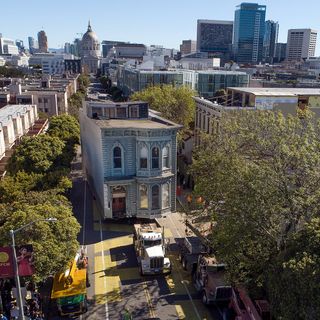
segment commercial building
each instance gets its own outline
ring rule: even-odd
[[[70,73],[76,74],[80,74],[82,71],[81,61],[80,57],[79,59],[74,58],[76,59],[64,59],[64,71]]]
[[[32,66],[36,66],[40,65],[42,68],[42,72],[43,74],[54,75],[60,75],[64,74],[66,70],[66,66],[65,61],[68,60],[73,60],[77,61],[79,59],[75,59],[75,57],[71,54],[65,54],[45,53],[35,53],[30,57],[29,61],[29,65]],[[68,66],[71,64],[69,63],[66,65]],[[75,62],[76,65],[79,62]]]
[[[235,58],[238,63],[250,63],[255,64],[262,61],[263,44],[265,29],[265,24],[266,6],[255,3],[241,3],[237,8],[235,12],[233,42]]]
[[[146,88],[151,85],[171,84],[175,86],[179,86],[183,85],[183,76],[182,72],[178,71],[146,71],[128,67],[124,66],[119,66],[117,76],[117,83],[118,87],[122,89],[125,96],[128,96],[135,92],[140,91]]]
[[[97,101],[86,101],[80,113],[80,120],[83,164],[85,173],[90,187],[95,196],[98,206],[103,214],[103,218],[126,218],[135,217],[152,219],[175,212],[176,207],[176,164],[177,144],[176,139],[177,131],[182,127],[162,118],[149,110],[146,102],[117,103]]]
[[[271,63],[273,63],[276,53],[276,45],[278,42],[279,25],[278,22],[273,22],[275,21],[268,20],[265,24],[265,31],[263,47],[263,58],[264,62]]]
[[[19,51],[17,45],[16,45],[14,40],[13,40],[0,36],[0,54],[3,55],[18,55],[19,53]]]
[[[207,20],[197,20],[197,51],[204,52],[208,52],[210,56],[220,57],[225,62],[229,60],[232,47],[233,25],[233,21]]]
[[[279,63],[285,60],[286,58],[287,44],[285,43],[277,43],[276,45],[276,49],[275,53],[274,62]]]
[[[185,85],[198,92],[201,97],[212,98],[215,94],[217,90],[226,88],[229,86],[235,86],[244,87],[248,86],[250,76],[243,72],[215,70],[205,70],[201,71],[178,69],[179,70],[159,71],[146,71],[133,68],[129,68],[121,65],[118,69],[118,87],[122,89],[126,97],[137,91],[140,91],[151,85],[170,84],[177,86]]]
[[[180,51],[181,55],[184,55],[196,52],[197,50],[197,42],[194,40],[183,40],[181,45],[180,46]]]
[[[316,45],[317,39],[317,31],[310,29],[288,29],[287,47],[287,51],[286,56],[288,61],[298,61],[309,58],[315,56]]]
[[[28,38],[29,50],[31,54],[33,54],[37,52],[39,48],[38,41],[36,41],[33,37],[29,36]]]
[[[214,98],[216,91],[232,86],[243,87],[247,87],[249,83],[249,79],[250,79],[249,75],[244,72],[232,71],[224,71],[216,70],[218,71],[212,70],[214,71],[200,71],[196,72],[197,75],[195,89],[201,97],[208,98]]]
[[[45,31],[42,30],[38,32],[38,39],[39,51],[40,53],[44,53],[48,52],[48,42],[47,37]]]
[[[304,108],[308,106],[310,110],[320,116],[320,89],[308,88],[228,88],[227,92],[228,96],[228,106],[261,110],[278,110],[286,114],[296,114],[297,108]]]

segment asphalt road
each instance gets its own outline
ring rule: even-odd
[[[81,163],[74,163],[73,184],[71,195],[74,213],[82,227],[78,239],[81,244],[86,246],[89,260],[89,278],[91,285],[88,289],[89,311],[85,314],[75,319],[99,320],[97,319],[116,320],[121,319],[125,308],[131,312],[134,320],[151,319],[171,320],[175,319],[200,320],[221,320],[220,312],[213,307],[209,308],[203,305],[192,284],[190,274],[183,270],[179,261],[174,243],[183,237],[183,219],[178,213],[159,221],[165,226],[165,235],[171,239],[169,256],[173,265],[172,275],[168,275],[141,277],[138,270],[138,266],[133,245],[133,230],[132,226],[125,224],[101,221],[101,217],[98,211],[91,193],[86,183],[83,179],[81,171]],[[57,320],[59,316],[52,316],[48,319]]]

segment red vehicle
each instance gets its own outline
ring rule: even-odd
[[[233,289],[233,293],[229,308],[230,311],[228,319],[231,320],[269,320],[271,319],[269,302],[266,300],[258,300],[252,301],[245,290],[246,289],[240,288]]]

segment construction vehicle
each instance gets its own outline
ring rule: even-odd
[[[146,224],[134,224],[134,243],[141,276],[142,275],[148,275],[170,273],[171,271],[171,264],[169,258],[165,257],[166,253],[166,247],[168,243],[165,239],[164,234],[164,228],[159,227],[154,223],[150,223]]]
[[[87,310],[87,288],[89,285],[88,278],[87,280],[88,272],[87,257],[85,256],[83,251],[79,251],[76,255],[74,259],[70,264],[66,271],[55,274],[53,282],[53,286],[51,294],[51,299],[56,301],[58,309],[60,316],[73,316],[85,313]]]
[[[199,254],[206,252],[205,247],[197,236],[188,236],[184,238],[180,244],[180,248],[179,259],[182,264],[183,269],[188,270],[186,271],[191,271],[192,266],[196,263],[197,263]]]
[[[225,270],[225,265],[217,262],[216,258],[213,255],[201,254],[198,257],[198,261],[193,265],[192,276],[195,287],[200,294],[202,298],[202,302],[207,305],[214,303],[217,305],[228,306],[231,300],[233,291],[231,286],[227,284],[224,278]]]
[[[191,270],[193,264],[197,263],[198,258],[199,254],[213,252],[211,247],[210,242],[207,238],[207,234],[201,230],[201,233],[192,223],[192,222],[186,219],[185,223],[186,225],[186,232],[187,236],[183,238],[183,239],[180,243],[180,249],[179,258],[182,265],[185,270]],[[207,227],[211,228],[211,224]]]
[[[224,319],[233,320],[271,320],[269,301],[265,300],[258,300],[252,301],[244,288],[240,287],[232,287],[226,284],[224,277],[224,273],[225,265],[217,262],[213,254],[214,251],[208,239],[209,234],[212,233],[212,224],[207,222],[201,222],[201,227],[196,225],[196,219],[193,221],[186,220],[186,231],[190,230],[195,236],[185,236],[180,255],[183,267],[187,263],[192,264],[192,271],[193,279],[196,289],[201,293],[203,304],[209,304],[214,303],[222,306]],[[202,217],[202,220],[206,220],[206,217]],[[195,261],[197,256],[198,261]]]

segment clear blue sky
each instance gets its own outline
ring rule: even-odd
[[[1,3],[0,33],[5,37],[24,40],[27,44],[27,36],[36,36],[38,31],[44,28],[48,37],[49,47],[59,48],[66,42],[72,42],[77,35],[86,31],[88,19],[90,19],[93,30],[97,33],[99,40],[118,40],[143,43],[148,45],[153,44],[159,44],[171,48],[178,48],[182,39],[196,39],[196,27],[197,19],[233,20],[235,7],[242,1],[226,0],[182,0],[178,1],[168,0],[118,0],[114,1],[108,0],[8,0]],[[320,31],[320,0],[265,0],[257,3],[267,5],[266,19],[278,21],[280,26],[279,42],[286,42],[287,30],[291,28],[313,28]],[[316,51],[320,53],[320,42]]]

